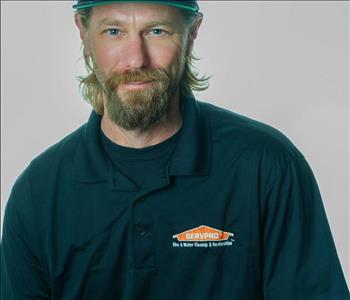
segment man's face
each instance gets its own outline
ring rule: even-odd
[[[104,105],[110,119],[118,125],[126,129],[134,129],[139,128],[145,130],[155,124],[165,121],[166,113],[170,102],[174,97],[178,89],[183,72],[187,43],[187,35],[181,11],[177,8],[164,5],[140,3],[119,3],[106,6],[94,7],[90,20],[85,42],[87,54],[91,57],[96,70],[96,75],[105,92],[105,98]],[[136,82],[148,82],[141,84],[132,84]]]

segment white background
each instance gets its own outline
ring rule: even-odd
[[[349,4],[345,1],[231,1],[199,1],[204,18],[195,46],[195,51],[200,60],[196,65],[201,74],[212,75],[209,90],[196,94],[197,98],[226,108],[272,125],[286,134],[303,153],[313,169],[320,188],[328,218],[346,279],[349,285],[349,95]],[[1,1],[1,174],[1,192],[2,214],[14,180],[34,157],[86,121],[91,109],[81,98],[75,77],[85,73],[81,56],[79,35],[73,21],[72,1]]]

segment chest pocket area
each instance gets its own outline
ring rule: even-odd
[[[163,264],[175,269],[190,270],[210,270],[210,272],[221,272],[226,268],[232,271],[241,269],[246,259],[246,253],[244,245],[236,241],[233,235],[222,236],[222,232],[208,226],[202,225],[194,220],[188,220],[187,226],[177,226],[168,220],[160,218],[158,226],[158,243],[165,244],[162,252],[158,252],[158,260],[161,266]]]

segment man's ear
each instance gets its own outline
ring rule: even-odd
[[[198,31],[203,19],[203,16],[199,16],[201,17],[198,17],[194,24],[192,26],[190,30],[188,40],[189,38],[187,51],[186,55],[188,56],[192,53],[194,42],[198,34]]]
[[[80,36],[82,43],[84,46],[84,51],[88,51],[88,50],[87,43],[87,31],[83,25],[81,18],[81,15],[78,13],[77,12],[74,16],[74,20],[77,27],[79,31]],[[88,56],[90,54],[87,52]]]
[[[81,19],[81,15],[79,13],[75,13],[74,18],[75,23],[78,28],[80,35],[81,40],[84,41],[86,37],[85,27],[84,29],[84,27]]]

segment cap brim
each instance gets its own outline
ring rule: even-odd
[[[176,2],[164,1],[141,0],[140,0],[136,2],[152,3],[177,7],[183,9],[189,10],[197,13],[199,9],[200,8],[196,5],[185,4]],[[105,1],[89,3],[85,3],[77,4],[73,5],[73,8],[77,11],[88,8],[98,6],[111,4],[123,2],[135,2],[137,1],[123,0],[114,1],[116,0],[112,1]]]

